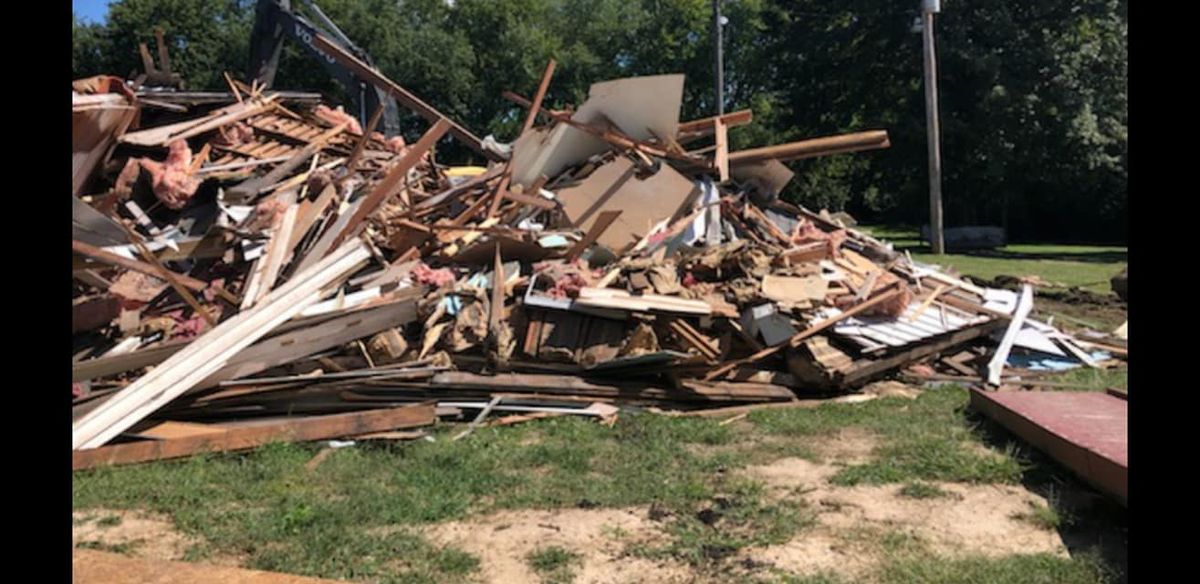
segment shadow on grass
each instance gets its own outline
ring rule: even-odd
[[[966,419],[977,426],[977,433],[988,446],[1002,450],[1010,447],[1014,448],[1016,457],[1025,464],[1020,481],[1025,488],[1046,498],[1059,518],[1056,529],[1072,557],[1082,554],[1094,554],[1099,556],[1109,570],[1113,571],[1111,583],[1127,584],[1127,542],[1128,512],[1126,508],[1088,485],[1054,460],[1026,444],[1017,436],[985,416],[967,407],[964,412]]]

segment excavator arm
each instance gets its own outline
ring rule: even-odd
[[[384,110],[379,129],[388,137],[400,134],[399,110],[396,100],[382,89],[363,80],[315,45],[313,39],[318,33],[331,40],[366,64],[374,67],[366,53],[352,43],[321,10],[309,0],[301,0],[320,24],[319,28],[292,9],[290,0],[258,0],[250,45],[250,60],[246,76],[266,87],[272,86],[277,69],[284,39],[290,37],[327,70],[330,74],[346,91],[353,105],[353,113],[365,130],[368,117],[383,103]]]

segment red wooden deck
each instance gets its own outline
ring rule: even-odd
[[[1100,392],[1038,391],[986,392],[974,388],[971,392],[971,403],[973,407],[1019,436],[1031,445],[1070,469],[1086,481],[1125,504],[1127,500],[1128,455],[1127,450],[1127,401],[1120,397]]]

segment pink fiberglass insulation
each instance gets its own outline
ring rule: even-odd
[[[191,174],[192,154],[185,140],[176,140],[169,143],[167,158],[161,162],[146,158],[133,158],[129,160],[117,179],[114,191],[123,196],[127,196],[131,192],[140,172],[144,171],[149,175],[153,194],[167,207],[174,210],[182,209],[195,193],[202,181]]]
[[[826,232],[817,227],[812,221],[802,220],[797,224],[796,228],[791,237],[792,243],[798,245],[820,241],[824,241],[828,244],[830,257],[836,256],[836,253],[847,236],[845,230],[841,229],[830,232]]]
[[[446,268],[437,269],[433,269],[422,262],[418,262],[411,272],[411,277],[414,282],[424,285],[432,285],[439,288],[445,286],[453,284],[457,279],[452,271]]]
[[[315,107],[313,111],[315,116],[335,127],[343,123],[348,123],[347,130],[354,134],[361,135],[363,132],[360,124],[350,115],[345,112],[340,106],[336,109],[332,109],[322,104]]]
[[[254,131],[252,127],[243,122],[238,122],[218,128],[218,136],[212,141],[217,145],[229,147],[233,147],[252,142],[254,137]]]

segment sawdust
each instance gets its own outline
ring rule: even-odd
[[[1019,486],[934,483],[948,496],[928,499],[914,499],[900,495],[901,484],[843,487],[830,485],[828,480],[841,469],[841,465],[817,463],[797,458],[784,458],[769,464],[749,467],[745,471],[750,477],[763,481],[771,496],[805,500],[817,513],[817,525],[784,544],[743,550],[739,557],[799,574],[833,571],[852,580],[860,578],[883,558],[878,536],[869,538],[874,544],[863,544],[862,532],[902,534],[920,543],[933,552],[950,555],[973,554],[996,556],[1018,553],[1045,553],[1066,556],[1067,549],[1058,532],[1038,528],[1016,517],[1034,504],[1047,505],[1044,498]],[[867,446],[875,440],[867,432],[847,428],[853,442],[858,441],[858,447],[849,447],[840,462],[870,455]]]
[[[196,538],[182,534],[176,530],[170,519],[164,516],[141,511],[134,511],[99,509],[91,509],[84,511],[74,511],[73,518],[72,540],[75,547],[86,545],[118,550],[136,557],[165,560],[181,560],[189,547],[200,542]]]
[[[480,573],[486,583],[537,582],[539,576],[526,564],[526,557],[530,552],[550,546],[558,546],[579,554],[581,559],[573,580],[576,584],[688,582],[695,580],[686,566],[670,560],[653,560],[623,555],[623,549],[641,542],[660,541],[667,537],[658,524],[648,518],[648,508],[638,507],[621,509],[588,509],[504,511],[467,521],[438,524],[427,529],[425,534],[438,544],[454,546],[478,557],[481,562]]]

